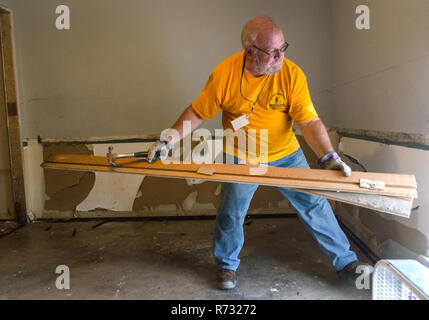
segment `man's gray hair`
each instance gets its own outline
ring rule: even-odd
[[[247,22],[242,31],[241,35],[241,39],[243,48],[246,48],[250,46],[255,44],[258,34],[261,29],[269,27],[272,28],[279,28],[273,19],[267,16],[258,16]]]

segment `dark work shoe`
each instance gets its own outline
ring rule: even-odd
[[[340,279],[346,281],[352,281],[356,283],[357,285],[357,280],[363,280],[359,282],[365,281],[364,277],[369,277],[368,279],[369,281],[371,277],[374,270],[374,269],[370,264],[358,261],[354,261],[345,266],[342,270],[338,271],[337,273]]]
[[[235,275],[235,271],[227,269],[218,269],[217,273],[217,277],[218,285],[220,289],[225,290],[234,289],[237,283]]]

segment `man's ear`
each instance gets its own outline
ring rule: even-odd
[[[251,55],[251,50],[248,46],[245,50],[245,54],[249,56]]]

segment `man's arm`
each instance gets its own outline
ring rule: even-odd
[[[319,159],[320,158],[330,152],[334,151],[328,134],[326,128],[321,120],[317,116],[316,118],[299,126],[300,130],[303,135],[306,142],[310,147]]]
[[[185,109],[185,110],[171,128],[179,132],[181,140],[183,137],[183,122],[186,121],[190,121],[191,123],[191,131],[193,131],[199,127],[204,120],[193,110],[192,105]],[[179,141],[173,141],[173,144],[177,143]]]
[[[183,138],[183,121],[190,121],[191,125],[191,131],[192,131],[199,127],[204,120],[193,110],[192,105],[190,105],[181,115],[171,128],[172,130],[176,130],[179,134],[179,136],[175,135],[177,134],[169,135],[168,133],[150,146],[148,150],[148,154],[147,161],[150,163],[157,158],[161,158],[162,159],[166,157],[171,149],[173,149],[173,146]],[[172,137],[176,137],[175,141]]]
[[[345,164],[334,150],[333,148],[328,134],[326,128],[321,120],[317,117],[312,120],[303,124],[299,125],[301,132],[303,135],[305,140],[310,147],[319,159],[318,162],[319,166],[324,169],[329,169],[342,170],[345,176],[351,176],[351,168],[346,164]]]

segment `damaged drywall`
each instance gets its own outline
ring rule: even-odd
[[[127,174],[120,174],[100,172],[95,172],[95,184],[86,198],[76,207],[76,211],[93,211],[101,209],[115,211],[132,211],[132,205],[137,193],[138,189],[145,177],[141,175]],[[114,153],[129,153],[136,152],[136,150],[146,150],[148,147],[148,143],[143,143],[129,144],[126,143],[122,144],[96,144],[92,146],[94,156],[106,156],[109,146],[113,147]]]
[[[144,177],[140,175],[136,175],[128,174],[120,175],[112,173],[95,172],[95,184],[86,198],[76,207],[76,211],[91,211],[99,209],[118,211],[131,211],[133,202],[136,194],[135,190],[139,187]]]
[[[396,243],[407,249],[410,255],[413,253],[417,255],[426,255],[428,247],[428,240],[426,235],[418,230],[407,226],[397,221],[391,219],[386,215],[370,209],[359,207],[344,203],[337,203],[336,208],[336,213],[342,222],[380,258],[400,258],[396,256],[387,256],[386,247],[386,243]]]
[[[418,254],[426,254],[428,247],[428,239],[423,233],[415,228],[409,227],[398,221],[391,219],[386,219],[384,216],[376,215],[370,209],[360,208],[359,211],[359,216],[361,223],[372,230],[376,238],[376,242],[381,247],[387,240],[392,240],[413,251]]]
[[[66,187],[53,194],[47,192],[46,195],[45,210],[50,211],[50,210],[59,211],[74,211],[78,205],[80,203],[86,198],[93,186],[95,182],[95,177],[93,173],[89,172],[84,172],[79,175],[78,183],[74,183],[76,176],[69,173],[60,174],[68,184]],[[55,182],[50,181],[57,181],[57,178],[55,174],[48,174],[49,177],[46,178],[46,182],[47,186]]]
[[[164,206],[169,205],[169,211],[180,211],[185,210],[184,206],[186,205],[188,210],[195,208],[196,209],[198,203],[203,204],[213,204],[213,211],[217,205],[218,199],[216,192],[218,187],[218,183],[209,181],[199,184],[189,185],[185,179],[175,179],[146,176],[139,190],[141,196],[135,199],[133,207],[133,210],[159,210],[160,205]],[[186,201],[191,193],[198,192],[191,204]]]
[[[345,158],[354,171],[361,171],[363,167],[372,172],[411,174],[416,175],[418,198],[414,200],[411,214],[409,219],[382,213],[369,209],[352,206],[342,203],[337,203],[336,213],[349,229],[353,231],[371,250],[382,258],[396,258],[392,255],[396,251],[391,249],[393,243],[409,250],[409,259],[414,255],[428,256],[429,220],[429,171],[427,167],[429,160],[429,151],[422,149],[410,148],[394,145],[387,145],[382,143],[343,137],[340,141],[339,148],[344,154],[356,159],[357,163],[349,162],[346,156]],[[399,248],[397,252],[405,252]],[[404,258],[402,254],[398,258]]]
[[[44,169],[45,189],[46,195],[44,208],[45,212],[50,210],[57,211],[74,211],[77,205],[85,199],[94,185],[95,179],[94,173],[63,170],[54,170]],[[51,144],[43,147],[43,159],[44,161],[49,158],[52,154],[59,154],[64,153],[77,154],[92,155],[92,151],[88,149],[88,147],[82,144],[73,145]]]
[[[145,177],[134,203],[133,210],[166,211],[175,211],[180,212],[184,210],[199,212],[199,214],[216,214],[219,203],[220,187],[221,184],[217,182],[206,181],[202,183],[190,185],[185,179],[173,179],[153,177]],[[260,186],[255,193],[249,208],[249,213],[276,208],[277,210],[286,209],[292,210],[291,206],[274,187]]]

